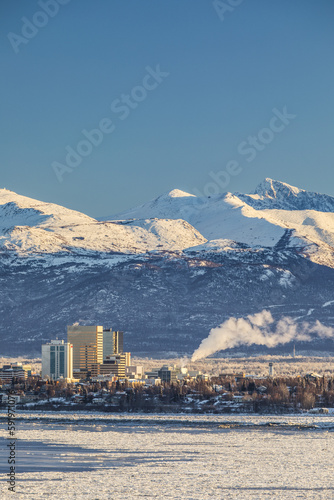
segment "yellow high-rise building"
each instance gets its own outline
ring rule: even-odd
[[[78,371],[84,367],[88,370],[91,370],[91,363],[103,363],[103,326],[86,326],[74,325],[67,327],[67,341],[73,345],[73,371]]]

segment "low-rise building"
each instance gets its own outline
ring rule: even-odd
[[[91,377],[91,381],[94,382],[116,382],[118,379],[118,377],[112,374],[108,374],[104,375],[98,375],[94,377]]]
[[[126,377],[132,379],[142,379],[144,375],[144,373],[143,366],[131,365],[127,365],[126,368]]]
[[[161,380],[162,382],[171,383],[176,383],[177,379],[176,375],[176,371],[173,367],[169,367],[166,365],[165,365],[161,367],[161,368],[158,372],[158,376]]]
[[[162,380],[158,377],[156,378],[148,378],[144,379],[145,385],[148,386],[157,386],[161,385]]]
[[[14,378],[24,379],[28,377],[30,372],[30,376],[31,374],[31,366],[29,365],[24,365],[21,363],[11,363],[13,364],[3,365],[3,366],[0,370],[0,378],[5,384],[7,383],[11,383]]]
[[[92,365],[91,374],[92,377],[96,377],[100,375],[113,375],[124,380],[126,376],[126,363],[127,353],[122,354],[118,354],[110,356],[107,356],[103,363],[95,363]]]
[[[145,377],[149,379],[153,379],[158,378],[158,370],[154,370],[150,371],[146,371],[145,373]]]
[[[245,372],[240,372],[236,373],[232,372],[234,373],[223,373],[219,374],[219,377],[222,378],[235,378],[235,379],[237,382],[246,378],[246,376]]]

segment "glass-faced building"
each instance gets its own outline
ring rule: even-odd
[[[51,340],[49,343],[42,345],[42,377],[56,380],[60,378],[73,378],[73,346],[69,343],[65,343],[64,340]]]
[[[112,329],[103,329],[103,361],[109,356],[116,354],[123,354],[123,331],[112,331]]]

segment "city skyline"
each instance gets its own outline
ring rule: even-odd
[[[334,490],[332,471],[334,414],[334,274],[333,95],[334,3],[327,0],[191,0],[95,0],[1,0],[3,76],[1,80],[0,285],[1,325],[0,389],[2,457],[2,498],[16,493],[22,498],[176,499],[329,498]]]

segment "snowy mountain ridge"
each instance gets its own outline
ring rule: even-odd
[[[314,262],[334,267],[334,197],[304,191],[279,181],[265,179],[255,190],[253,194],[223,193],[203,199],[177,189],[162,195],[149,202],[112,217],[97,220],[77,211],[25,197],[4,189],[0,190],[0,250],[16,252],[21,255],[43,254],[95,252],[131,254],[144,254],[148,252],[180,252],[199,247],[202,254],[206,248],[211,249],[213,240],[216,250],[221,240],[221,251],[225,252],[225,241],[229,240],[250,248],[272,248],[283,243],[285,248],[298,248],[299,252]]]
[[[298,247],[300,252],[315,262],[334,266],[334,197],[305,191],[282,182],[266,178],[256,189],[253,194],[224,193],[208,197],[199,198],[193,195],[177,190],[168,193],[142,205],[118,214],[116,217],[123,219],[135,219],[157,217],[172,219],[180,218],[186,220],[206,238],[210,247],[210,241],[214,239],[216,248],[219,240],[231,240],[254,248],[273,247],[285,238],[285,247]],[[113,220],[111,216],[103,220]],[[288,233],[288,237],[283,236]]]
[[[168,220],[156,219],[133,221],[121,221],[101,222],[79,212],[50,203],[46,203],[19,195],[11,191],[1,189],[0,194],[0,251],[13,251],[21,255],[41,254],[63,252],[69,253],[81,251],[112,252],[131,254],[143,253],[161,248],[168,251],[180,250],[206,241],[204,237],[184,220]]]
[[[32,353],[40,356],[40,344],[58,335],[65,338],[67,325],[75,323],[111,325],[116,329],[127,331],[127,350],[146,355],[166,355],[191,354],[211,330],[231,316],[242,317],[266,309],[277,319],[284,315],[293,317],[297,321],[319,321],[334,327],[334,213],[329,211],[333,198],[305,192],[284,184],[266,180],[253,194],[224,193],[208,198],[200,198],[179,190],[174,190],[138,207],[106,220],[98,220],[76,211],[22,196],[7,190],[0,190],[0,336],[3,354]],[[327,352],[332,346],[318,341],[316,347]],[[302,200],[304,209],[299,209]]]
[[[323,212],[334,212],[334,197],[324,194],[306,191],[282,182],[267,178],[258,185],[253,194],[248,195],[242,194],[237,194],[241,199],[256,209],[272,209],[295,210],[313,210]]]

